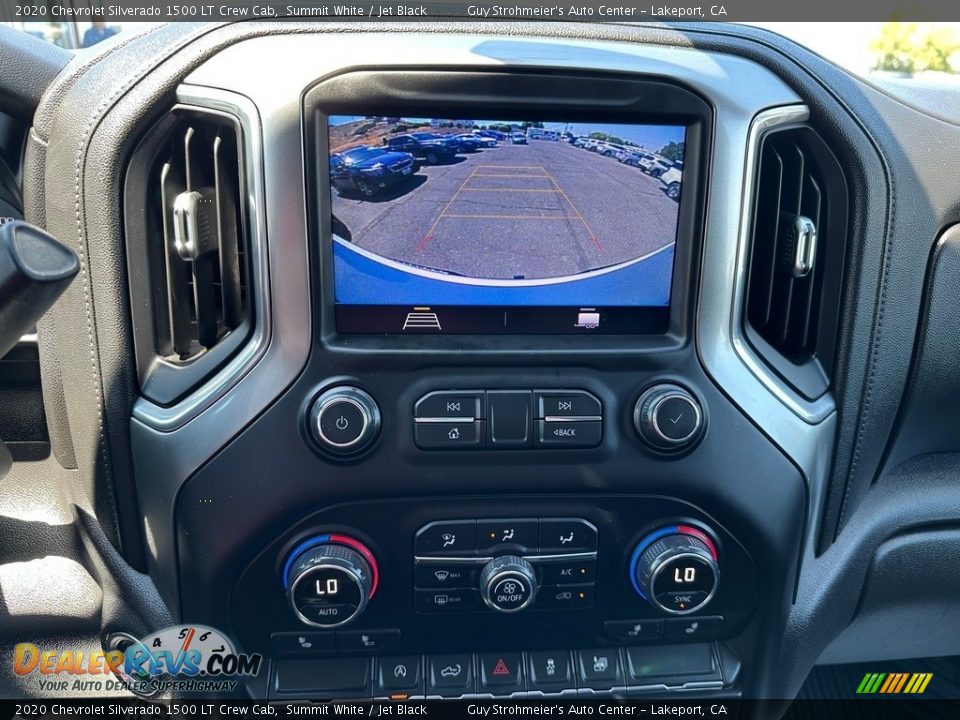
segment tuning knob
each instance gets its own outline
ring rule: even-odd
[[[707,534],[696,528],[679,525],[659,529],[644,538],[636,547],[631,558],[630,579],[635,591],[642,597],[665,612],[679,615],[693,613],[705,607],[715,595],[720,576],[716,546]]]
[[[635,407],[633,420],[636,431],[642,440],[653,449],[664,453],[678,452],[691,446],[699,439],[703,429],[703,414],[698,400],[688,390],[676,385],[663,383],[651,387],[642,394]]]
[[[508,613],[517,612],[527,607],[533,602],[537,590],[535,570],[529,562],[517,556],[507,555],[493,559],[484,566],[480,576],[481,593],[487,606],[499,612]]]
[[[345,625],[361,614],[376,591],[379,577],[376,560],[370,551],[358,541],[347,536],[325,535],[303,543],[291,553],[284,567],[284,582],[289,602],[295,614],[303,622],[320,628],[331,628]]]

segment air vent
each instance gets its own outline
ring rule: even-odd
[[[249,241],[240,126],[230,115],[176,108],[150,131],[132,158],[127,178],[127,236],[135,339],[142,393],[160,405],[171,405],[206,379],[235,354],[249,336],[253,323],[250,298]]]
[[[809,126],[795,126],[771,131],[761,141],[754,204],[751,252],[746,300],[745,331],[751,344],[784,381],[808,400],[816,399],[829,388],[833,368],[846,246],[848,199],[846,183],[839,162],[817,133]]]

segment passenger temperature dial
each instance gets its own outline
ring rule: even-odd
[[[631,558],[630,571],[630,580],[637,593],[646,600],[667,613],[680,615],[696,612],[706,606],[715,594],[720,576],[716,547],[712,539],[704,531],[688,526],[679,525],[659,529],[645,537],[636,547]]]
[[[371,552],[360,542],[350,537],[332,534],[317,537],[296,547],[285,564],[283,580],[289,602],[295,614],[303,622],[320,628],[331,628],[344,625],[360,615],[376,591],[378,583],[377,563]]]

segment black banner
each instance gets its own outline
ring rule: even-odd
[[[495,720],[501,718],[716,718],[720,719],[747,718],[799,720],[887,720],[953,718],[960,716],[960,701],[907,698],[848,700],[749,701],[732,699],[690,699],[601,700],[584,698],[558,699],[483,700],[378,702],[353,702],[349,701],[313,702],[296,701],[254,702],[194,700],[150,702],[117,698],[67,701],[40,699],[29,701],[0,701],[0,718],[105,717],[172,718],[179,720],[255,717],[260,718],[369,718],[391,720],[395,718],[416,717],[438,720]]]
[[[121,2],[101,0],[0,0],[0,21],[41,22],[103,20],[107,22],[207,21],[212,22],[291,18],[319,21],[414,21],[435,20],[596,22],[706,21],[812,21],[960,20],[960,4],[952,0],[875,0],[869,3],[837,3],[830,0],[809,0],[803,3],[771,3],[764,0],[685,0],[639,0],[602,3],[513,0],[498,2],[405,1],[399,2],[317,0],[260,0],[230,0],[214,2],[132,0]]]

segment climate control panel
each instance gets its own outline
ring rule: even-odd
[[[527,609],[574,609],[588,607],[594,602],[598,538],[597,527],[582,518],[506,518],[492,519],[437,521],[424,526],[415,534],[415,607],[418,612],[427,613],[466,611],[490,611],[512,613]]]
[[[449,653],[532,652],[617,646],[624,647],[700,643],[731,638],[743,630],[762,594],[757,571],[747,551],[720,522],[689,503],[666,497],[600,493],[590,496],[437,497],[345,502],[306,514],[270,545],[247,567],[232,590],[232,623],[244,647],[287,660],[385,655],[444,656]]]

